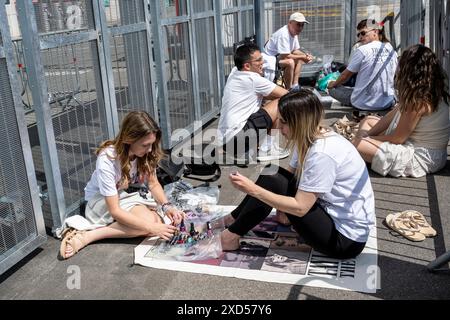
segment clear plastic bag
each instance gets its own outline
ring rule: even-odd
[[[187,205],[195,206],[199,203],[206,204],[217,204],[219,200],[220,192],[219,188],[216,186],[211,186],[209,187],[200,187],[192,189],[180,195],[179,199],[186,201]]]
[[[199,241],[193,245],[187,248],[184,254],[179,256],[176,256],[176,260],[183,261],[196,261],[201,260],[214,259],[219,258],[222,253],[222,250],[220,238],[220,233],[216,231],[213,236]]]

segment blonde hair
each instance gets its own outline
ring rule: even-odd
[[[148,113],[141,111],[132,111],[126,115],[122,122],[120,131],[114,140],[108,140],[103,142],[96,151],[97,156],[106,148],[110,146],[114,147],[116,154],[116,159],[119,159],[122,174],[121,179],[119,182],[120,185],[127,185],[130,181],[131,159],[130,161],[129,155],[130,145],[149,134],[153,133],[157,136],[150,152],[146,153],[143,157],[137,159],[137,168],[140,180],[142,183],[144,178],[154,174],[159,162],[163,155],[160,144],[161,136],[161,132],[157,124]]]
[[[298,181],[301,175],[303,166],[308,150],[320,135],[321,123],[324,111],[321,103],[314,93],[311,90],[303,89],[299,91],[287,94],[281,98],[278,105],[278,109],[283,121],[285,121],[289,128],[290,134],[288,138],[288,147],[292,150],[296,147],[298,151],[298,161],[295,175]]]

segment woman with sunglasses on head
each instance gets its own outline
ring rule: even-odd
[[[399,100],[397,106],[383,118],[371,116],[365,118],[360,124],[359,132],[353,142],[365,161],[371,163],[372,170],[384,176],[389,175],[396,177],[404,176],[419,177],[435,172],[443,168],[447,162],[447,147],[449,140],[450,129],[449,122],[449,96],[445,73],[432,50],[422,45],[415,45],[405,50],[401,56],[395,78],[395,86]]]
[[[314,93],[306,89],[298,91],[287,94],[280,99],[278,106],[281,132],[287,139],[294,153],[288,169],[278,168],[277,172],[273,172],[271,167],[269,172],[262,172],[256,183],[237,173],[230,175],[230,179],[234,187],[247,194],[239,206],[227,217],[228,223],[233,222],[221,233],[222,250],[237,250],[239,246],[239,239],[268,216],[273,208],[285,212],[293,227],[312,248],[329,256],[342,259],[355,257],[362,252],[375,221],[374,196],[366,165],[352,144],[344,138],[321,124],[324,112],[323,106]]]
[[[156,168],[162,156],[160,144],[161,132],[156,123],[145,111],[132,111],[123,119],[119,135],[114,139],[103,142],[96,152],[97,156],[96,167],[85,189],[85,198],[87,202],[85,216],[89,231],[66,228],[63,232],[63,238],[60,248],[60,254],[63,259],[69,258],[90,243],[103,239],[112,238],[129,238],[141,236],[158,236],[163,239],[167,240],[171,238],[177,228],[172,224],[179,224],[185,214],[169,203],[159,182],[156,175]],[[144,193],[130,191],[129,186],[136,183],[148,186]],[[157,205],[161,205],[167,222],[171,224],[164,223],[164,217],[159,216],[156,211]]]
[[[360,45],[352,54],[349,64],[336,81],[332,81],[328,84],[329,94],[344,105],[352,106],[358,110],[373,111],[386,110],[391,108],[395,102],[395,95],[393,85],[394,77],[397,66],[397,54],[385,35],[384,27],[374,20],[369,20],[365,19],[360,22],[357,27]],[[344,86],[345,83],[357,72],[356,82],[354,88]]]

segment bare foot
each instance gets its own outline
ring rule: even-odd
[[[232,224],[233,224],[235,220],[229,213],[229,215],[222,217],[212,221],[211,224],[212,229],[219,229],[223,230],[227,228]]]
[[[240,236],[231,232],[227,229],[225,229],[225,230],[221,232],[220,238],[221,238],[222,251],[233,251],[239,249],[239,242]]]
[[[223,219],[225,227],[227,227],[234,223],[235,220],[231,214],[228,215],[223,218]]]
[[[291,224],[290,220],[288,218],[284,212],[277,210],[276,214],[276,218],[275,218],[277,222],[285,226],[290,226]]]

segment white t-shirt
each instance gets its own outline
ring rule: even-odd
[[[355,86],[351,97],[351,101],[354,106],[363,110],[379,110],[388,107],[393,100],[395,95],[394,86],[394,77],[398,62],[398,57],[395,51],[389,62],[377,79],[370,90],[366,90],[368,85],[376,75],[385,62],[393,48],[390,43],[385,43],[383,50],[377,61],[377,66],[373,69],[378,53],[382,45],[381,41],[374,41],[358,47],[352,55],[350,62],[347,69],[354,73],[358,73]]]
[[[268,80],[255,72],[247,71],[238,71],[235,66],[229,76],[224,91],[221,112],[218,127],[218,140],[219,144],[224,144],[231,140],[244,126],[250,115],[258,111],[262,103],[263,97],[267,96],[275,89],[276,84]]]
[[[295,50],[300,49],[299,41],[297,36],[293,36],[289,33],[288,26],[286,25],[274,32],[271,37],[267,43],[264,48],[264,53],[270,56],[275,56],[278,54],[289,54]]]
[[[100,152],[96,161],[96,168],[85,188],[85,200],[88,201],[98,193],[104,196],[113,196],[118,194],[118,184],[121,178],[122,173],[119,159],[114,159],[116,156],[115,148],[113,146],[109,146]],[[130,184],[137,183],[138,178],[137,175],[137,158],[131,162],[130,178],[131,177]]]
[[[374,195],[366,165],[354,146],[347,140],[333,132],[328,132],[324,138],[317,139],[310,148],[305,159],[302,174],[299,182],[298,189],[306,192],[319,193],[319,203],[332,218],[338,231],[346,237],[357,242],[366,242],[371,228],[375,223]],[[290,163],[290,167],[297,168],[298,154],[296,149]]]

